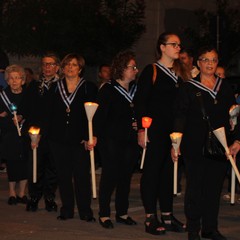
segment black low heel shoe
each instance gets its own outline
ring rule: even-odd
[[[45,209],[49,212],[55,211],[56,212],[58,208],[58,207],[55,201],[53,201],[55,200],[51,198],[47,198],[46,200],[45,198]]]
[[[38,205],[39,199],[34,197],[31,197],[29,201],[27,203],[26,207],[26,211],[30,211],[35,212],[38,210]]]
[[[9,196],[8,203],[10,205],[16,205],[17,204],[17,200],[16,197],[12,196],[10,198]]]
[[[59,215],[57,218],[57,220],[63,221],[74,218],[72,217],[67,217],[63,215]]]
[[[202,232],[201,236],[204,238],[215,240],[227,240],[227,238],[222,235],[217,229],[216,231],[208,232]]]
[[[25,196],[22,197],[17,196],[16,200],[17,198],[17,203],[26,204],[27,204],[28,200],[27,196],[23,195]]]
[[[169,215],[162,215],[161,218],[163,224],[167,231],[170,231],[182,233],[186,231],[186,228],[183,223],[182,223],[178,220],[171,214]],[[171,223],[166,223],[166,222],[170,222]]]
[[[96,219],[92,216],[80,216],[80,219],[87,222],[96,222]]]
[[[101,218],[99,218],[99,222],[102,227],[108,229],[113,229],[114,227],[114,226],[111,220],[109,219],[108,219],[104,221],[101,220]]]
[[[125,219],[121,217],[116,215],[116,222],[121,223],[128,225],[135,225],[138,223],[135,221],[130,217],[129,216]]]
[[[162,235],[166,233],[166,231],[162,224],[159,221],[156,215],[155,214],[153,215],[149,215],[151,216],[147,217],[144,224],[145,224],[145,232],[149,233],[153,235]]]

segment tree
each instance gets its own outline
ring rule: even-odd
[[[198,29],[185,28],[184,32],[191,40],[195,49],[197,49],[203,45],[211,45],[215,46],[219,50],[221,58],[221,62],[226,66],[229,61],[235,54],[240,52],[240,47],[239,43],[240,39],[240,10],[231,8],[229,4],[229,0],[216,0],[216,7],[217,11],[213,12],[209,11],[205,9],[200,9],[195,12],[198,19],[199,25]]]
[[[7,52],[14,55],[25,56],[27,55],[40,56],[45,52],[50,50],[56,52],[61,56],[71,52],[76,52],[82,54],[86,59],[88,64],[94,65],[105,62],[109,62],[115,54],[122,50],[132,47],[140,37],[145,30],[145,26],[143,23],[144,18],[145,0],[48,0],[5,0],[3,4],[2,21],[2,30],[0,40],[3,47]]]

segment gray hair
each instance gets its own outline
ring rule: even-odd
[[[5,73],[5,80],[8,81],[9,75],[10,73],[15,72],[19,73],[21,76],[23,81],[24,80],[25,82],[26,76],[25,71],[23,67],[19,65],[13,64],[15,65],[10,65],[6,68]]]

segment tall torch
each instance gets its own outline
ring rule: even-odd
[[[240,110],[240,106],[238,105],[234,105],[230,108],[229,112],[230,118],[231,123],[232,121],[231,127],[232,125],[232,130],[234,130],[234,129],[237,124],[237,119],[239,115]],[[232,206],[235,202],[235,194],[236,178],[235,173],[233,168],[232,167],[231,174],[231,198],[230,202]]]
[[[142,120],[142,125],[145,130],[144,131],[145,135],[144,136],[144,142],[145,148],[143,150],[141,161],[140,169],[143,169],[144,161],[146,152],[147,140],[147,133],[148,129],[151,125],[152,121],[152,118],[147,117],[143,117]]]
[[[12,102],[9,106],[9,107],[11,111],[14,116],[14,118],[16,125],[19,137],[20,135],[21,137],[21,132],[17,118],[17,106],[13,103]]]
[[[175,152],[175,156],[178,156],[179,147],[182,139],[182,133],[178,132],[173,132],[170,136],[172,142],[172,146],[173,146]],[[176,195],[177,193],[177,179],[178,173],[177,175],[178,169],[178,161],[174,161],[174,173],[173,190],[173,194]]]
[[[224,126],[213,131],[215,135],[224,148],[232,166],[233,171],[231,172],[233,173],[234,170],[236,176],[240,184],[240,175],[235,162],[233,158],[230,154],[230,152],[227,143],[226,138],[225,129]],[[235,188],[232,187],[231,190],[231,204],[235,204],[234,203]],[[235,186],[235,182],[234,180],[234,184]]]
[[[29,135],[31,139],[31,143],[35,145],[39,142],[40,137],[39,132],[40,132],[40,128],[34,127],[30,127],[29,132],[28,130],[29,134]],[[33,149],[33,183],[36,183],[37,181],[37,147],[36,145]]]
[[[86,113],[88,120],[89,139],[90,144],[94,143],[93,142],[93,137],[92,120],[94,115],[98,107],[98,105],[97,103],[89,102],[85,102],[84,105]],[[96,190],[96,181],[95,168],[94,153],[94,149],[93,149],[91,150],[90,151],[91,169],[92,182],[92,186],[93,198],[95,198],[97,197]]]

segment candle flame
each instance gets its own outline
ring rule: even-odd
[[[142,117],[142,124],[143,128],[149,128],[152,122],[152,118],[146,117]]]
[[[170,137],[173,143],[176,143],[178,139],[181,139],[183,134],[179,132],[174,132],[170,134]]]
[[[32,128],[31,126],[28,132],[31,134],[38,135],[40,131],[40,128],[32,126]]]
[[[98,106],[98,104],[94,102],[85,102],[84,105],[87,106]]]

